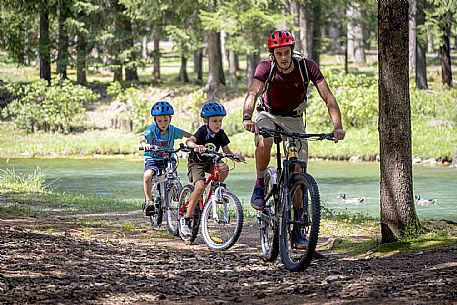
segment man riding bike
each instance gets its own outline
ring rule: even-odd
[[[263,127],[274,129],[278,126],[284,131],[293,132],[305,132],[305,126],[303,118],[307,96],[308,81],[312,81],[326,105],[334,127],[333,131],[335,142],[344,139],[346,133],[343,129],[340,110],[335,98],[316,63],[312,60],[293,56],[295,41],[291,33],[287,31],[275,31],[268,37],[268,47],[270,54],[270,59],[261,61],[256,68],[243,106],[243,121],[244,129],[251,132],[256,132],[256,127]],[[251,199],[251,206],[257,210],[263,210],[265,206],[264,193],[264,176],[270,160],[273,137],[265,138],[256,133],[255,138],[256,149],[255,153],[257,178]],[[299,248],[306,248],[308,241],[296,229],[293,236]],[[308,161],[308,149],[306,140],[301,140],[301,149],[298,156],[301,161]],[[260,95],[260,102],[257,106],[255,123],[252,119],[256,102]],[[296,203],[295,208],[300,209],[300,203]],[[297,172],[301,169],[295,168]]]

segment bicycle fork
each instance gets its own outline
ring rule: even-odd
[[[212,219],[218,223],[228,223],[229,221],[228,205],[224,202],[223,198],[223,194],[225,190],[225,187],[221,185],[221,186],[217,187],[211,197],[212,213]],[[221,204],[223,205],[223,213],[218,213],[218,205],[222,205]]]

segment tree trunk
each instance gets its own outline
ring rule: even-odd
[[[153,53],[153,63],[154,61],[153,68],[153,82],[155,83],[159,83],[161,82],[160,69],[160,56],[161,58],[160,49],[160,39],[159,30],[154,30],[153,35],[153,44],[154,48]]]
[[[42,4],[40,8],[40,32],[39,45],[40,67],[40,78],[49,81],[51,80],[51,67],[50,52],[51,44],[49,36],[49,13],[46,4]]]
[[[328,27],[328,35],[330,40],[330,44],[328,50],[329,54],[340,54],[343,52],[341,47],[341,43],[340,39],[342,34],[341,32],[340,23],[341,17],[341,13],[339,8],[334,8],[332,11],[330,23]]]
[[[124,30],[126,33],[125,45],[124,45],[123,49],[129,51],[129,56],[127,64],[125,70],[125,77],[126,81],[139,81],[136,64],[136,60],[137,56],[134,43],[134,35],[131,20],[124,16],[123,20]]]
[[[207,96],[212,99],[216,97],[217,90],[221,82],[219,77],[220,75],[219,68],[220,66],[218,60],[218,33],[213,31],[209,31],[206,33],[207,37],[207,50],[209,66],[208,80],[207,84],[203,90],[205,92],[209,95]]]
[[[422,31],[417,31],[416,34],[416,88],[419,89],[424,90],[428,89],[427,79],[426,64],[426,53],[425,49],[426,45],[426,34],[424,30],[425,19],[424,4],[424,0],[417,0],[416,25],[417,29],[422,29]]]
[[[202,74],[203,74],[202,70],[203,64],[203,49],[198,49],[194,54],[194,71],[197,75],[197,82],[201,83],[203,80]]]
[[[31,63],[32,54],[30,45],[31,43],[31,39],[30,35],[31,35],[29,31],[25,31],[24,34],[24,62],[23,60],[24,65],[29,66]]]
[[[416,0],[409,0],[410,4],[409,11],[409,73],[413,75],[416,71],[416,21],[417,7]]]
[[[297,0],[290,0],[289,2],[290,4],[288,8],[286,5],[286,10],[285,14],[288,15],[293,15],[292,24],[292,25],[295,29],[291,31],[292,34],[295,39],[295,45],[296,45],[295,49],[300,52],[301,48],[300,31],[301,31],[300,24],[300,13],[299,6],[297,2]],[[289,9],[290,12],[286,11]]]
[[[86,72],[86,65],[87,45],[85,36],[83,33],[79,33],[77,36],[77,83],[82,85],[87,83]]]
[[[236,64],[235,59],[236,61],[235,52],[231,50],[228,51],[229,61],[229,86],[231,87],[235,87],[237,83],[236,70]]]
[[[440,19],[440,26],[442,34],[441,41],[441,45],[439,49],[439,55],[441,63],[442,81],[443,84],[449,87],[452,87],[452,75],[450,55],[450,38],[452,25],[453,21],[452,14],[448,12],[447,14],[443,15]]]
[[[142,39],[141,48],[141,55],[143,60],[146,61],[148,58],[148,36],[144,36]]]
[[[249,87],[251,79],[255,72],[255,69],[260,60],[260,55],[257,53],[252,53],[247,55],[247,84]]]
[[[382,242],[394,242],[406,234],[418,232],[420,225],[416,213],[413,198],[411,137],[411,119],[409,93],[408,53],[408,2],[402,0],[378,1],[379,57],[379,123],[380,155],[380,194]]]
[[[221,33],[217,33],[217,57],[218,71],[218,75],[220,84],[224,85],[226,84],[225,79],[224,71],[223,66],[223,57],[222,48]]]
[[[349,7],[347,11],[348,22],[347,29],[348,48],[348,52],[349,60],[353,61],[356,63],[365,63],[366,59],[364,47],[363,34],[363,29],[361,23],[361,12],[359,7],[354,5]]]
[[[320,61],[321,43],[321,4],[319,0],[314,0],[310,3],[312,3],[312,21],[313,25],[312,38],[313,44],[311,50],[312,50],[312,54],[311,58],[319,65]]]
[[[180,71],[178,79],[178,81],[186,83],[189,82],[189,78],[187,72],[187,57],[186,57],[183,55],[181,55],[181,64]]]
[[[310,39],[310,26],[310,19],[309,4],[299,4],[298,6],[299,14],[300,34],[299,40],[300,44],[296,47],[298,51],[302,52],[305,57],[310,58],[312,53],[312,42]]]
[[[445,86],[452,87],[452,73],[451,69],[450,50],[450,40],[449,35],[445,34],[443,34],[442,39],[442,44],[440,47],[439,51],[441,64],[442,82]]]
[[[427,33],[427,53],[432,53],[434,52],[433,37],[433,30],[431,26],[428,26]]]
[[[68,9],[65,4],[65,0],[58,0],[58,9],[57,13],[58,17],[58,53],[56,65],[56,72],[61,78],[66,79],[67,77],[67,66],[69,54],[68,55],[69,40],[67,32],[64,24],[66,19],[68,15]]]

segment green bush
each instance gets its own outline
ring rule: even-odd
[[[7,84],[7,89],[15,98],[3,111],[3,115],[7,117],[11,116],[14,123],[18,128],[24,129],[30,132],[34,132],[38,130],[66,132],[82,126],[86,118],[85,113],[85,107],[99,97],[90,90],[82,86],[74,84],[68,80],[62,80],[57,78],[52,80],[50,84],[44,80],[40,80],[27,85],[23,85],[15,83]]]

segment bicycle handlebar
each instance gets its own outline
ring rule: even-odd
[[[316,134],[312,134],[295,132],[289,132],[278,130],[271,129],[263,127],[259,127],[259,134],[263,136],[270,137],[272,136],[276,137],[283,136],[291,138],[300,139],[324,140],[334,140],[334,134],[332,133],[325,134],[325,133]]]
[[[242,162],[242,161],[239,156],[236,155],[231,153],[218,152],[208,148],[206,148],[204,153],[201,154],[204,156],[206,156],[212,158],[218,157],[221,158],[228,158],[234,161],[238,162]]]
[[[174,153],[181,151],[185,152],[189,152],[193,150],[181,143],[178,149],[164,149],[159,146],[155,145],[153,145],[152,144],[151,149],[144,149],[143,147],[139,147],[139,151],[140,150],[155,152],[163,152],[171,154]]]

